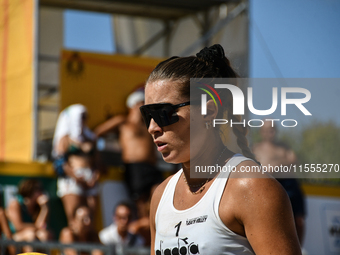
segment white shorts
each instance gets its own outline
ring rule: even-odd
[[[59,176],[57,183],[57,196],[61,198],[62,197],[69,194],[73,194],[81,196],[94,196],[98,194],[98,185],[96,184],[93,188],[89,189],[85,189],[72,178],[66,177],[68,178],[60,177]]]

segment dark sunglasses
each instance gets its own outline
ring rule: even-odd
[[[141,105],[140,109],[142,116],[147,127],[148,129],[152,118],[157,123],[159,127],[162,127],[170,125],[175,123],[179,121],[179,118],[176,112],[176,109],[188,105],[190,105],[190,101],[175,105],[168,103],[151,104],[142,106]]]

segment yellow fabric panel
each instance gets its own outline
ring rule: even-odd
[[[33,71],[34,29],[34,0],[0,0],[0,63],[0,161],[27,161],[31,160],[33,139],[32,134],[33,122],[32,118],[33,90]]]
[[[317,185],[307,184],[303,184],[302,187],[304,193],[309,196],[317,196],[336,197],[340,197],[340,188],[339,186],[335,186]]]
[[[27,253],[22,253],[17,255],[48,255],[46,254],[34,252],[29,252]]]
[[[92,128],[106,120],[106,117],[126,112],[126,97],[136,88],[144,85],[145,81],[151,72],[161,59],[115,55],[110,55],[80,52],[77,53],[65,50],[62,54],[62,59],[60,68],[61,76],[61,110],[72,104],[79,103],[83,104],[88,108],[89,116],[89,127]]]
[[[50,162],[46,163],[32,162],[0,162],[0,176],[15,176],[36,177],[56,177],[55,172],[51,163]]]

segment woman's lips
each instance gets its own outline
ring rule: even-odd
[[[155,142],[157,146],[157,150],[160,152],[164,150],[167,146],[167,144],[162,142]]]

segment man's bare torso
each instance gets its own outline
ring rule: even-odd
[[[122,148],[122,158],[124,163],[146,163],[155,164],[156,160],[155,151],[155,147],[151,137],[142,122],[140,125],[133,123],[127,121],[119,127],[119,138],[120,144]]]
[[[272,166],[284,166],[289,165],[295,163],[296,158],[294,152],[287,148],[271,142],[262,142],[256,145],[255,144],[253,151],[257,159],[261,164],[262,165],[267,166],[271,165]]]

